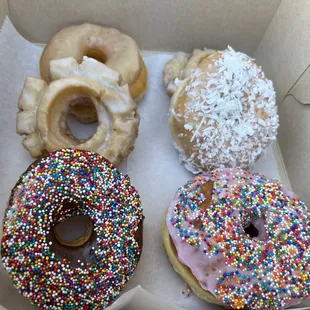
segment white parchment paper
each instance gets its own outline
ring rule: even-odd
[[[141,260],[134,275],[126,287],[126,291],[133,289],[118,300],[110,310],[123,309],[177,309],[181,308],[195,310],[220,308],[200,300],[194,296],[186,298],[181,293],[184,288],[184,282],[174,271],[163,251],[160,230],[162,216],[178,187],[186,183],[193,176],[178,162],[178,157],[172,145],[167,119],[169,104],[169,98],[166,94],[162,82],[162,73],[164,64],[171,58],[171,54],[156,54],[143,57],[149,73],[149,87],[144,99],[139,105],[139,112],[141,116],[139,135],[134,150],[130,155],[125,163],[121,164],[120,170],[129,174],[133,183],[140,192],[145,212],[144,233],[144,245]],[[30,76],[39,77],[39,63],[42,47],[30,43],[20,36],[7,18],[0,33],[0,176],[0,218],[1,222],[10,192],[19,177],[33,161],[21,144],[22,138],[16,134],[16,116],[18,99],[23,86],[25,77]],[[9,277],[0,263],[0,305],[6,309],[15,310],[21,309],[25,310],[34,308],[26,299],[21,296],[13,286]],[[279,178],[279,173],[274,155],[270,149],[265,156],[251,170],[263,173],[272,177]],[[73,122],[74,133],[80,131],[80,136],[85,136],[85,132],[91,132],[94,128],[89,127],[82,130]],[[140,285],[148,291],[143,290]]]

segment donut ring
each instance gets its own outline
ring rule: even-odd
[[[23,145],[29,152],[31,156],[36,157],[44,153],[44,151],[53,151],[64,148],[74,148],[95,151],[110,160],[113,164],[117,164],[131,152],[138,132],[139,116],[137,113],[137,106],[130,96],[127,84],[122,86],[114,85],[109,87],[90,79],[79,76],[75,76],[54,81],[48,87],[44,81],[34,78],[27,78],[19,102],[19,111],[17,115],[17,133],[21,135],[26,135]],[[70,106],[77,104],[88,104],[91,102],[94,106],[98,115],[98,125],[96,133],[91,137],[85,141],[79,140],[73,136],[67,124],[67,118]]]
[[[261,68],[257,66],[251,58],[244,54],[233,50],[229,47],[226,51],[214,53],[203,59],[198,68],[192,72],[188,78],[181,82],[176,92],[171,99],[169,123],[175,147],[179,154],[180,161],[184,163],[186,169],[194,173],[206,172],[219,167],[239,167],[247,169],[258,159],[263,152],[276,138],[279,121],[274,89],[271,81],[266,78]]]
[[[82,63],[78,64],[76,60],[71,57],[60,59],[50,60],[50,70],[51,80],[53,81],[69,77],[80,76],[88,78],[96,81],[102,84],[106,87],[113,88],[113,87],[117,90],[118,86],[122,86],[126,84],[119,73],[111,69],[102,63],[92,58],[85,56],[84,55]],[[81,101],[78,105],[70,107],[70,113],[74,114],[77,118],[77,119],[83,123],[91,123],[97,120],[97,112],[94,106]]]
[[[105,64],[112,69],[120,73],[122,77],[129,86],[130,92],[134,100],[141,100],[146,89],[147,83],[147,70],[140,54],[139,49],[136,43],[133,39],[113,28],[108,28],[96,25],[86,23],[79,25],[71,26],[63,29],[56,33],[48,43],[43,52],[40,61],[40,68],[41,76],[47,83],[51,82],[50,65],[50,60],[69,57],[73,57],[78,63],[82,62],[83,56],[94,58]]]
[[[21,177],[13,189],[5,214],[1,244],[1,254],[3,263],[18,291],[41,309],[103,309],[114,301],[133,273],[138,263],[142,250],[143,212],[139,195],[131,184],[128,176],[122,174],[100,155],[92,152],[69,149],[51,153],[31,165]],[[53,233],[53,226],[79,215],[89,216],[93,224],[92,234],[87,243],[78,247],[64,246],[58,242]]]
[[[175,269],[184,279],[198,296],[212,303],[221,304],[234,309],[280,309],[298,304],[303,300],[310,297],[310,258],[310,217],[306,206],[296,195],[283,187],[279,182],[258,174],[247,172],[235,167],[235,169],[219,169],[207,174],[201,174],[179,189],[164,218],[162,229],[163,242],[169,259]]]

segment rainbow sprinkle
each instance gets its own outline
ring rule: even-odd
[[[128,176],[123,175],[110,163],[101,156],[92,152],[66,149],[52,153],[29,167],[12,191],[3,226],[2,246],[1,250],[2,260],[5,268],[9,273],[17,289],[34,304],[43,309],[91,309],[104,308],[117,298],[122,288],[135,270],[141,251],[135,238],[139,223],[144,219],[139,195],[131,184]],[[84,267],[82,262],[73,267],[65,257],[61,258],[51,251],[51,243],[47,236],[53,226],[73,215],[87,215],[92,219],[96,236],[96,248],[92,249],[92,263],[88,263]],[[62,210],[67,201],[76,206],[74,213]]]
[[[258,174],[254,174],[238,169],[219,169],[207,174],[202,174],[177,191],[176,202],[170,222],[181,245],[186,244],[199,249],[199,254],[192,254],[197,256],[203,266],[210,266],[211,273],[207,275],[205,267],[198,271],[200,267],[196,265],[191,268],[194,275],[205,277],[206,282],[200,282],[202,287],[210,291],[223,303],[235,309],[277,309],[293,305],[306,298],[310,298],[310,218],[305,204],[294,194],[284,189],[280,183]],[[212,201],[207,209],[200,209],[199,205],[206,199],[200,187],[209,180],[213,181]],[[250,236],[245,233],[245,228],[257,220],[261,220],[263,224],[257,237]],[[211,275],[216,281],[212,288]]]

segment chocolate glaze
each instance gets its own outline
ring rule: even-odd
[[[86,269],[95,263],[95,255],[94,257],[93,252],[98,246],[96,241],[97,237],[97,233],[93,230],[91,235],[87,242],[82,245],[78,247],[73,247],[62,245],[56,238],[53,228],[47,233],[47,240],[53,242],[50,246],[51,251],[56,254],[57,257],[61,259],[65,257],[67,260],[69,265],[73,267],[78,267],[82,269]],[[41,160],[45,158],[50,154],[56,152],[51,152],[43,155],[33,162],[21,176],[15,185],[11,192],[8,206],[12,202],[15,191],[17,187],[22,181],[22,176],[34,168]],[[143,220],[138,224],[138,228],[135,235],[135,239],[138,244],[140,249],[140,253],[136,258],[138,263],[142,252],[143,242]],[[65,218],[72,216],[76,215],[76,206],[65,202],[61,212],[65,211],[70,215]],[[8,208],[7,210],[6,208],[4,217],[3,222],[6,220]],[[59,218],[58,214],[54,214],[53,218]],[[59,222],[55,220],[54,226],[56,226]]]
[[[99,247],[96,241],[97,237],[97,233],[93,230],[91,235],[89,239],[82,245],[77,247],[72,247],[64,245],[59,242],[56,237],[53,229],[51,229],[47,237],[47,240],[51,241],[52,245],[50,247],[51,251],[55,253],[57,257],[61,259],[65,257],[68,261],[70,265],[74,267],[78,267],[84,269],[88,268],[92,264],[94,264],[96,260],[94,253],[94,251]],[[143,222],[141,221],[138,226],[138,229],[135,235],[135,239],[138,244],[140,249],[142,249],[143,243]],[[140,258],[140,255],[137,256],[137,262]],[[84,265],[80,264],[83,263]]]

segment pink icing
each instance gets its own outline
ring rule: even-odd
[[[189,234],[201,233],[201,230],[191,224],[194,220],[201,217],[200,209],[191,208],[190,203],[184,205],[184,192],[190,201],[198,198],[198,205],[206,198],[201,191],[201,185],[211,179],[214,183],[212,195],[212,204],[216,204],[219,199],[227,197],[234,191],[236,187],[253,186],[257,186],[263,180],[264,184],[271,185],[278,189],[283,195],[287,197],[287,205],[290,209],[295,206],[297,199],[298,209],[302,203],[296,195],[290,191],[282,187],[277,181],[261,176],[240,170],[242,169],[219,169],[209,174],[202,174],[196,177],[184,187],[179,188],[174,199],[168,209],[166,221],[169,233],[177,250],[179,261],[190,268],[191,272],[199,282],[203,289],[210,292],[217,297],[217,289],[219,289],[219,279],[224,272],[235,272],[239,269],[229,262],[221,248],[220,252],[216,254],[208,252],[208,247],[205,241],[198,236],[193,243]],[[264,249],[264,240],[269,236],[268,225],[263,218],[253,218],[249,221],[255,226],[258,231],[258,235],[247,242],[252,246]],[[279,293],[277,308],[282,308],[297,304],[306,297],[309,297],[309,289],[303,293],[302,298],[298,298]],[[188,231],[182,237],[179,230],[176,226],[175,218],[183,198],[183,204],[181,208],[185,208],[186,216],[185,220],[181,218],[181,228]],[[277,307],[269,300],[265,300],[263,306],[257,304],[251,301],[251,308],[261,309]],[[255,285],[259,281],[252,276],[252,271],[241,270],[242,273],[249,277],[249,282],[248,287]],[[238,218],[240,210],[235,209],[232,214]],[[240,287],[236,280],[231,279],[231,281],[236,287]],[[209,239],[214,243],[219,243],[213,237]],[[309,262],[303,262],[309,269]],[[244,231],[244,238],[249,238]],[[232,306],[232,303],[227,302],[227,305]],[[267,280],[264,276],[262,280]]]

